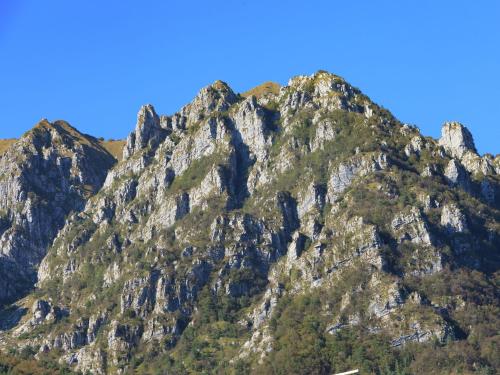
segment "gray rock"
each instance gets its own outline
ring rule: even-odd
[[[476,149],[474,143],[472,135],[466,127],[461,124],[457,122],[448,122],[443,125],[442,130],[442,134],[440,139],[439,144],[444,147],[447,152],[453,157],[460,159],[464,156],[466,152],[470,151],[476,154]]]
[[[94,138],[82,134],[63,121],[50,122],[43,120],[11,146],[7,152],[0,156],[0,223],[0,304],[11,301],[24,293],[34,285],[36,278],[36,269],[45,255],[48,247],[65,223],[65,219],[70,213],[82,210],[87,199],[101,188],[108,170],[116,161]]]
[[[320,211],[324,208],[326,201],[326,189],[324,185],[320,184],[311,183],[308,187],[306,191],[302,192],[298,202],[298,215],[301,220],[304,216],[304,215],[314,208]]]
[[[420,136],[416,136],[411,139],[410,143],[405,146],[405,154],[409,157],[412,155],[420,155],[421,152],[424,147],[425,143],[425,140]]]
[[[383,170],[387,168],[389,164],[385,154],[382,153],[377,155],[355,156],[347,163],[341,163],[338,167],[334,169],[328,182],[328,195],[329,201],[333,203],[341,193],[349,187],[354,179],[359,176],[364,176],[370,173]]]
[[[132,279],[125,282],[121,295],[121,313],[124,314],[131,310],[136,316],[144,317],[148,314],[146,313],[154,308],[154,291],[153,287],[154,281],[154,274],[147,277]]]
[[[236,103],[238,99],[236,95],[226,83],[221,81],[216,81],[211,85],[204,87],[198,94],[191,103],[181,109],[180,115],[186,118],[188,126],[208,117],[211,113],[218,112],[226,112],[232,104]]]
[[[325,144],[329,142],[335,140],[336,132],[334,128],[334,124],[329,120],[325,119],[323,120],[319,120],[313,119],[313,124],[315,124],[316,128],[315,136],[311,145],[311,150],[315,151],[319,149],[324,149]]]
[[[131,349],[139,343],[143,330],[142,326],[125,324],[121,324],[117,321],[112,321],[110,329],[107,338],[107,344],[109,352],[108,361],[111,360],[111,364],[122,368],[125,367],[122,362],[130,359]]]
[[[444,342],[448,339],[453,338],[453,330],[449,325],[445,323],[441,325],[437,325],[433,327],[422,327],[423,324],[417,321],[412,323],[410,328],[410,332],[393,339],[391,342],[391,346],[396,347],[402,346],[407,343],[416,342],[424,343],[429,341],[436,338],[439,342]]]
[[[456,159],[451,159],[448,164],[445,170],[444,174],[448,182],[452,186],[456,186],[461,188],[466,191],[470,191],[471,187],[470,176],[460,163]]]
[[[270,135],[271,131],[268,124],[271,120],[266,115],[265,111],[257,102],[255,97],[251,96],[239,105],[238,111],[234,116],[234,124],[237,131],[237,140],[241,138],[241,142],[248,147],[250,154],[250,158],[258,161],[262,161],[266,159],[271,143],[271,139]]]
[[[393,219],[391,226],[398,241],[399,242],[410,241],[416,244],[432,245],[431,235],[427,223],[421,213],[417,208],[413,207],[408,211],[402,212]]]
[[[381,318],[389,314],[403,304],[404,302],[403,294],[401,292],[397,284],[393,284],[389,289],[385,291],[384,296],[378,294],[370,303],[368,307],[368,313],[373,316],[377,318]]]
[[[76,369],[77,370],[85,373],[89,372],[93,374],[99,375],[103,375],[107,373],[106,369],[107,367],[107,357],[105,352],[97,346],[91,345],[90,346],[86,346],[80,349],[75,353],[68,356],[67,363],[71,365],[75,365]]]
[[[135,131],[131,133],[127,139],[127,143],[123,152],[123,158],[126,159],[130,158],[135,153],[148,147],[154,149],[163,141],[168,134],[167,130],[161,127],[159,117],[156,113],[152,105],[148,104],[149,105],[142,106],[137,116],[137,122]]]
[[[461,211],[455,204],[448,204],[443,207],[441,214],[441,224],[449,234],[460,233],[468,231],[467,223],[465,215]]]
[[[496,192],[495,185],[491,183],[488,179],[485,178],[481,183],[481,193],[482,197],[486,200],[487,203],[492,205],[495,203],[496,197]]]

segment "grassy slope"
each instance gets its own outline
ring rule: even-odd
[[[16,139],[0,139],[0,155],[4,153],[8,148],[10,145],[16,141]]]
[[[109,140],[107,141],[102,141],[100,142],[103,147],[112,155],[119,161],[121,161],[122,160],[123,148],[126,142],[123,140]]]
[[[249,90],[241,94],[244,97],[248,97],[252,95],[256,96],[258,98],[262,96],[270,93],[274,94],[278,94],[281,86],[277,83],[273,82],[266,82]]]

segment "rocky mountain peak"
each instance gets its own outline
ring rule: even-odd
[[[40,153],[43,152],[48,153],[54,151],[67,154],[69,156],[81,153],[85,151],[103,155],[108,153],[98,139],[80,132],[64,120],[58,120],[51,122],[46,119],[43,119],[31,129],[24,134],[20,139],[15,142],[13,153],[17,154],[22,153],[21,149],[29,150]]]
[[[231,92],[232,90],[227,83],[221,80],[216,80],[210,85],[208,86],[210,87],[217,91],[224,92]]]
[[[137,151],[143,150],[148,147],[154,148],[165,139],[167,133],[167,129],[161,128],[160,119],[151,103],[146,105],[142,106],[138,113],[135,130],[128,136],[126,145],[123,151],[123,158],[126,159],[133,155]]]
[[[284,98],[286,106],[291,112],[301,109],[317,110],[321,108],[331,110],[335,108],[352,112],[364,113],[365,117],[371,117],[376,106],[358,89],[349,84],[342,78],[336,75],[323,71],[319,71],[309,76],[297,76],[290,79],[287,86],[280,91],[280,98]]]
[[[116,161],[99,143],[95,138],[82,134],[65,121],[50,122],[43,119],[14,143],[0,158],[0,223],[0,301],[0,305],[20,295],[33,286],[38,265],[58,231],[64,224],[65,218],[69,213],[81,210],[89,197],[100,189],[108,171]]]
[[[359,90],[355,89],[350,85],[341,77],[325,71],[319,71],[309,76],[297,76],[290,79],[288,83],[288,87],[298,90],[309,92],[316,96],[330,95],[335,92],[352,95],[353,94],[359,92]]]
[[[19,161],[11,151],[0,162],[0,217],[0,282],[11,301],[16,295],[16,271],[33,275],[41,258],[36,289],[3,314],[8,330],[0,333],[0,349],[33,348],[39,358],[52,357],[80,371],[100,374],[151,373],[217,373],[272,374],[277,368],[291,374],[340,372],[345,361],[336,349],[362,348],[365,354],[380,346],[389,359],[370,358],[365,372],[425,373],[406,368],[405,349],[409,343],[423,346],[411,355],[464,348],[480,353],[468,363],[494,364],[497,359],[489,347],[474,348],[495,338],[498,298],[493,287],[500,262],[499,159],[475,154],[472,139],[462,126],[449,125],[441,142],[420,135],[417,128],[405,125],[338,76],[321,71],[309,76],[294,77],[285,88],[263,87],[263,95],[237,95],[221,80],[202,89],[191,102],[172,115],[158,115],[150,104],[140,108],[135,128],[128,138],[124,159],[107,171],[107,166],[94,167],[95,160],[83,142],[93,140],[82,134],[82,148],[51,136],[50,124],[41,124],[48,141],[38,148],[31,142],[18,146]],[[94,196],[80,194],[90,174],[98,176],[93,186],[99,191]],[[477,316],[489,316],[478,325]],[[384,369],[369,366],[385,363]]]
[[[188,123],[195,123],[213,112],[224,112],[228,110],[230,106],[234,104],[238,101],[238,97],[230,87],[224,81],[217,80],[212,84],[202,88],[191,103],[187,105],[181,110],[181,114],[187,117]]]
[[[34,135],[39,134],[45,132],[58,133],[61,137],[63,134],[67,134],[67,136],[72,136],[79,139],[85,139],[85,136],[76,129],[70,125],[70,124],[63,120],[58,120],[51,122],[46,118],[40,120],[32,129],[28,131],[26,135],[32,134]]]
[[[73,143],[71,135],[76,133],[75,129],[71,128],[68,124],[63,121],[50,122],[46,119],[42,119],[31,129],[24,134],[19,140],[22,143],[32,143],[36,146],[42,146],[48,147],[52,145],[52,140],[56,141],[60,145],[64,145],[66,142]],[[75,133],[72,132],[75,130]]]
[[[469,151],[477,153],[472,135],[468,129],[465,126],[458,122],[447,122],[442,126],[441,137],[439,140],[439,144],[452,156],[460,159]]]

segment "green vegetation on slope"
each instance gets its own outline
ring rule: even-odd
[[[67,367],[57,363],[56,359],[41,355],[39,358],[35,359],[35,352],[33,348],[28,346],[23,349],[19,352],[15,352],[8,354],[4,354],[0,353],[0,375],[67,375],[76,374]]]

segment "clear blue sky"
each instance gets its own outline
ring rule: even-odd
[[[217,79],[226,80],[238,93],[270,79],[285,84],[290,76],[313,73],[320,68],[342,76],[361,89],[375,101],[392,111],[400,120],[418,125],[426,135],[438,136],[442,122],[449,120],[462,121],[473,133],[480,152],[500,153],[500,1],[423,0],[415,1],[356,1],[214,0],[210,1],[46,0],[0,0],[0,138],[18,137],[44,116],[50,120],[65,119],[82,131],[96,136],[124,138],[133,128],[138,110],[142,104],[152,103],[159,113],[171,114],[192,99],[199,89]]]

